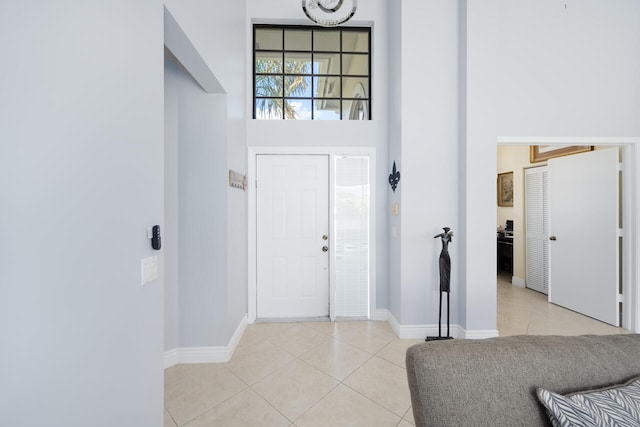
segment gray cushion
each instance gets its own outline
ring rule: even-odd
[[[636,377],[622,384],[594,390],[586,390],[564,396],[539,387],[537,391],[538,398],[546,408],[551,421],[554,426],[563,427],[582,426],[586,427],[611,426],[640,426],[640,377]]]
[[[640,334],[599,336],[519,336],[474,340],[453,340],[429,342],[410,347],[406,352],[407,373],[416,426],[551,426],[543,406],[536,397],[537,387],[563,394],[595,387],[599,385],[620,383],[640,373]]]

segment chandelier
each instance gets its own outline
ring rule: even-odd
[[[317,24],[326,27],[334,27],[348,21],[354,16],[357,6],[357,0],[326,0],[302,0],[302,8],[308,18]]]

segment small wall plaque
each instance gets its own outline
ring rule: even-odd
[[[229,186],[232,187],[242,189],[243,191],[246,190],[246,175],[244,175],[238,172],[231,170],[229,170]]]

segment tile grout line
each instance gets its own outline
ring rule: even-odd
[[[183,427],[214,409],[244,392],[252,387],[241,378],[234,373],[225,367],[226,372],[236,377],[240,381],[245,384],[246,387],[234,394],[223,400],[217,404],[210,407],[200,414],[190,419],[181,425],[179,425],[174,421],[175,425],[179,427]],[[227,363],[229,362],[224,362]]]
[[[254,385],[274,374],[279,370],[295,361],[299,361],[334,380],[339,382],[328,391],[309,408],[293,420],[284,414],[256,390],[253,387],[253,385],[247,384],[248,386],[253,392],[293,425],[295,425],[295,421],[299,419],[320,402],[337,387],[342,383],[335,378],[318,369],[302,359],[302,357],[325,343],[321,342],[309,350],[298,356],[295,355],[275,343],[270,341],[268,342],[280,350],[285,352],[295,357],[292,360],[268,375],[256,382]],[[327,338],[332,339],[335,337],[327,335],[323,332],[319,331],[312,327],[304,324],[302,325]],[[281,334],[277,334],[265,339],[267,340]],[[288,327],[285,331],[289,329]]]
[[[177,422],[171,414],[165,404],[164,409],[165,407],[165,412],[168,414],[172,421],[174,426],[180,427]]]
[[[398,417],[397,414],[347,385],[345,381],[372,359],[381,351],[389,345],[394,340],[392,339],[374,353],[368,351],[354,345],[334,335],[328,335],[310,326],[304,325],[330,339],[334,339],[342,343],[350,346],[369,354],[369,357],[352,372],[346,376],[342,381],[326,373],[301,358],[316,349],[325,342],[322,342],[312,348],[299,356],[295,356],[294,360],[298,360],[310,367],[317,370],[323,374],[338,382],[337,384],[328,391],[310,407],[294,420],[289,418],[272,405],[250,385],[248,386],[279,413],[295,425],[295,421],[299,419],[315,407],[333,391],[341,385],[346,387],[390,413]],[[268,341],[282,351],[289,352],[282,348],[273,342]],[[403,420],[403,416],[400,416],[399,424]],[[390,361],[386,361],[394,365],[399,366]],[[385,361],[387,360],[381,357],[380,358]],[[402,370],[407,368],[400,367]],[[266,377],[274,374],[275,372]]]
[[[293,325],[280,332],[266,337],[261,337],[254,343],[250,345],[254,346],[264,342],[270,343],[273,347],[291,356],[292,359],[257,381],[253,385],[238,375],[228,366],[230,361],[224,363],[224,371],[236,379],[245,386],[242,389],[216,404],[209,407],[199,414],[189,419],[178,427],[182,427],[192,422],[198,418],[217,408],[245,391],[250,390],[291,424],[295,426],[295,420],[292,420],[273,405],[253,387],[266,378],[276,373],[285,366],[296,361],[300,361],[310,368],[315,370],[333,380],[336,383],[327,391],[310,407],[295,419],[298,420],[321,402],[332,392],[341,385],[356,393],[360,396],[373,403],[387,412],[396,416],[398,415],[372,399],[362,394],[345,383],[353,374],[361,369],[367,363],[376,357],[402,369],[407,369],[387,359],[377,355],[392,343],[394,339],[391,339],[374,352],[369,351],[353,344],[343,338],[339,338],[335,333],[327,334],[308,325],[303,326],[327,339],[320,342],[308,350],[299,355],[293,354],[290,351],[271,341],[271,339],[278,337],[290,330]],[[327,342],[333,340],[349,346],[367,354],[369,356],[342,380],[341,380],[317,368],[302,358]],[[176,427],[178,424],[166,406],[164,407]],[[399,416],[401,422],[404,416]]]
[[[410,405],[410,406],[405,413],[401,419],[401,421],[404,420],[406,421],[406,417],[410,410],[411,412],[412,410],[412,405]],[[413,423],[409,423],[407,420],[407,423],[411,424]],[[413,413],[412,414],[413,416]]]
[[[529,331],[531,323],[531,320],[533,315],[533,311],[531,309],[529,312],[529,318],[527,324],[527,328],[525,334],[525,335],[529,335]]]
[[[294,424],[294,420],[292,420],[287,416],[284,414],[256,390],[251,386],[248,387],[261,399],[271,407],[283,417],[291,424]],[[257,384],[259,381],[255,383]]]
[[[343,384],[343,385],[359,395],[364,398],[368,400],[376,405],[381,408],[393,415],[400,418],[400,422],[403,418],[403,416],[399,416],[394,412],[379,403],[367,396],[354,389],[348,385],[347,384]]]
[[[339,383],[353,391],[359,395],[372,402],[378,406],[384,409],[392,414],[397,416],[397,414],[384,406],[365,395],[364,395],[344,382],[347,380],[358,371],[367,363],[375,357],[376,357],[377,353],[372,355],[368,359],[346,377]],[[403,416],[400,416],[400,422],[403,418]],[[391,361],[390,363],[394,364]],[[406,368],[405,369],[406,372]]]

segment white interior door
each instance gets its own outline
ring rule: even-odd
[[[611,148],[549,160],[549,194],[550,274],[549,301],[613,325],[618,325],[619,253],[618,239],[619,201],[618,148]]]
[[[257,155],[257,170],[257,318],[325,317],[329,315],[329,216],[329,157],[325,155]]]
[[[525,169],[525,192],[526,226],[526,286],[541,293],[548,294],[549,271],[548,266],[548,251],[549,247],[548,232],[548,171],[547,166]]]

